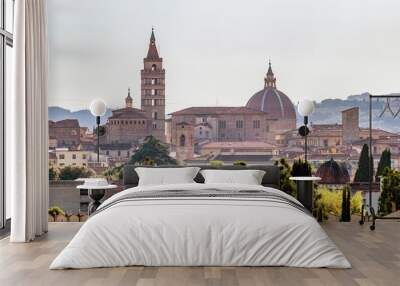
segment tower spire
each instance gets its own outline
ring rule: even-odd
[[[272,70],[271,63],[270,59],[269,61],[269,65],[267,73],[265,78],[264,79],[264,88],[273,87],[271,88],[276,88],[276,79]]]
[[[130,88],[128,88],[128,96],[125,98],[126,108],[132,108],[133,104],[133,100],[130,94]]]
[[[154,32],[154,28],[152,26],[152,29],[150,39],[149,47],[147,55],[147,59],[150,59],[155,60],[159,59],[159,57],[156,45],[156,41]]]

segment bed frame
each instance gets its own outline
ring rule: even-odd
[[[279,167],[271,165],[254,165],[250,166],[222,166],[218,168],[210,166],[194,166],[203,169],[201,170],[209,169],[232,170],[262,170],[266,172],[262,180],[262,185],[267,187],[271,187],[279,189],[280,185],[280,171]],[[123,169],[123,184],[125,189],[138,186],[139,178],[135,170],[136,166],[126,164]],[[204,179],[202,175],[198,173],[194,180],[198,183],[204,183]],[[193,167],[193,165],[189,166],[159,166],[165,168],[174,168],[189,167]],[[159,167],[149,167],[152,168],[159,168]]]

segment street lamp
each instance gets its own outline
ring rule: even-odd
[[[100,117],[106,114],[106,105],[104,101],[100,99],[96,99],[91,102],[90,107],[91,114],[96,117],[97,131],[97,160],[98,164],[100,160],[99,157],[100,149],[99,138],[100,134],[99,130],[100,124]]]
[[[307,126],[308,122],[308,116],[313,112],[315,107],[313,102],[309,100],[304,100],[299,103],[298,107],[298,111],[300,115],[304,117],[304,125],[299,128],[299,134],[304,137],[305,141],[305,161],[307,161],[307,135],[309,134],[309,130]]]

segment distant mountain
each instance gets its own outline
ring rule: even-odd
[[[341,123],[341,111],[350,108],[359,106],[360,110],[360,127],[368,127],[368,111],[369,106],[368,93],[363,93],[358,95],[351,95],[346,99],[326,99],[316,104],[316,108],[310,117],[310,122],[317,124],[330,124]],[[49,120],[53,120],[56,121],[64,119],[78,119],[82,127],[86,127],[93,128],[95,124],[95,118],[91,114],[89,110],[71,111],[70,110],[55,106],[48,107],[49,115]],[[379,118],[380,113],[384,110],[386,102],[385,100],[377,100],[373,102],[373,127],[395,132],[400,132],[400,113],[396,119],[387,111],[383,116]],[[398,100],[392,100],[392,107],[394,114],[400,109],[400,99]],[[112,114],[111,109],[108,109],[106,115],[101,118],[101,123],[104,124],[109,116]],[[299,125],[302,124],[302,119],[300,115],[297,115],[297,121]]]
[[[70,110],[61,107],[55,106],[52,106],[48,107],[48,114],[49,120],[57,121],[65,119],[78,119],[79,122],[81,127],[87,127],[91,129],[96,125],[96,121],[94,116],[91,114],[89,110],[70,111]],[[108,109],[105,115],[106,116],[101,117],[101,124],[107,123],[106,122],[108,117],[112,115],[111,109]]]
[[[359,119],[361,127],[368,127],[369,121],[369,93],[363,93],[359,95],[352,95],[345,99],[327,99],[317,103],[315,110],[310,117],[310,122],[317,124],[330,124],[341,123],[341,111],[349,108],[356,107],[360,107],[360,117]],[[392,114],[387,110],[382,117],[378,117],[385,108],[386,100],[380,99],[374,101],[372,106],[373,128],[378,128],[394,132],[400,132],[400,114],[395,118],[393,118]],[[394,113],[398,111],[400,107],[400,99],[396,100],[391,99],[391,106]],[[298,123],[301,124],[302,120],[301,116],[298,116]]]

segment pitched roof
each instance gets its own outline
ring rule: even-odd
[[[238,149],[242,148],[249,149],[267,149],[275,147],[275,146],[269,143],[264,142],[260,141],[215,141],[203,145],[202,148],[213,148],[211,149],[218,148],[231,148]]]
[[[231,114],[265,114],[267,113],[261,111],[255,110],[245,107],[190,107],[185,109],[184,109],[171,113],[171,115],[210,115]]]
[[[155,41],[154,29],[152,27],[152,30],[150,40],[149,47],[146,59],[159,59],[159,57]]]

